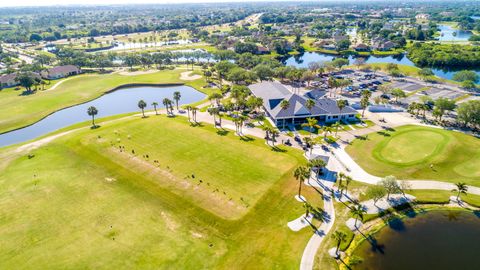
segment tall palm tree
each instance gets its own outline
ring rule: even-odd
[[[286,111],[290,106],[290,105],[289,101],[284,99],[284,100],[281,101],[280,106],[282,110]],[[285,129],[285,119],[283,119],[283,129]]]
[[[157,109],[158,103],[157,102],[153,102],[152,105],[154,108],[156,116],[157,115],[158,115]]]
[[[316,170],[316,178],[318,179],[320,173],[323,167],[324,168],[326,166],[326,162],[322,159],[318,159],[318,158],[309,161],[307,166],[312,170],[315,168]]]
[[[344,177],[345,181],[345,193],[348,193],[348,187],[352,180],[354,180],[349,176],[347,175]]]
[[[171,107],[172,101],[170,99],[166,98],[165,97],[162,101],[162,102],[165,107],[167,111],[168,112],[166,113],[170,115],[171,113],[170,109]]]
[[[213,116],[214,122],[214,127],[217,127],[217,124],[216,117],[219,113],[219,109],[217,107],[213,107],[208,109],[208,113]]]
[[[340,231],[335,231],[332,236],[332,237],[336,242],[337,244],[335,253],[337,256],[338,258],[339,254],[338,254],[340,246],[342,242],[346,241],[347,236],[344,232]]]
[[[270,133],[271,136],[272,146],[275,146],[276,138],[277,137],[279,136],[279,131],[278,133],[277,129],[273,128]]]
[[[468,190],[468,185],[467,187],[466,183],[460,182],[455,184],[456,188],[457,189],[453,189],[452,192],[457,192],[457,196],[456,199],[458,202],[460,194],[466,194]]]
[[[95,121],[95,117],[98,113],[98,111],[96,107],[92,106],[90,106],[87,110],[87,114],[92,117],[92,127],[96,127]]]
[[[197,117],[196,119],[198,109],[197,107],[193,107],[191,108],[192,112],[192,117],[195,123],[197,123]]]
[[[337,106],[339,109],[340,121],[341,119],[341,114],[343,109],[347,106],[348,102],[346,100],[340,99],[338,100],[337,101]]]
[[[324,139],[326,139],[328,134],[331,133],[332,133],[332,127],[328,126],[324,126],[323,125],[322,130],[324,134]]]
[[[333,124],[332,125],[331,127],[335,129],[335,137],[337,137],[339,127],[341,126],[340,122],[337,122]]]
[[[318,120],[314,118],[307,118],[307,123],[304,123],[300,126],[304,127],[308,127],[310,131],[310,135],[308,136],[312,137],[313,131],[314,129],[318,129],[321,127],[317,124],[318,122]]]
[[[312,108],[315,106],[315,101],[312,99],[308,99],[305,104],[305,106],[311,113]]]
[[[300,166],[296,168],[294,172],[294,177],[295,177],[297,181],[299,181],[298,197],[301,198],[301,190],[303,182],[310,177],[310,172],[307,168],[303,166]]]
[[[188,105],[185,107],[187,111],[188,120],[190,123],[190,112],[192,108],[192,106]]]
[[[181,97],[181,93],[179,91],[175,91],[173,94],[173,99],[175,100],[177,111],[179,110],[178,104]]]
[[[142,111],[143,118],[145,118],[144,109],[145,109],[147,105],[145,101],[144,100],[140,100],[138,103],[138,106]]]
[[[304,202],[303,206],[305,209],[305,217],[306,221],[309,215],[312,210],[313,207],[307,202]]]
[[[366,108],[368,107],[370,98],[371,98],[372,92],[369,90],[363,90],[361,94],[361,99],[360,103],[362,108],[362,117],[364,117],[364,113]]]
[[[363,220],[364,214],[366,214],[366,212],[365,208],[361,205],[357,203],[354,207],[350,209],[350,213],[355,217],[356,217],[354,225],[356,229],[357,228],[358,230],[357,225],[357,221],[359,218],[362,222]]]

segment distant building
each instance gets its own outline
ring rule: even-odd
[[[18,85],[18,82],[15,81],[15,79],[17,75],[16,73],[11,73],[9,74],[8,74],[0,76],[0,89],[11,87]]]
[[[370,47],[368,45],[361,43],[359,44],[358,44],[355,46],[354,47],[355,51],[364,52],[369,51],[370,49]]]
[[[268,54],[270,53],[270,49],[264,46],[258,45],[257,46],[257,53],[260,54]]]
[[[305,122],[307,118],[315,117],[318,121],[326,123],[340,121],[352,121],[356,120],[356,111],[352,108],[348,106],[344,108],[340,111],[335,100],[326,98],[322,98],[315,100],[315,104],[310,110],[306,106],[307,98],[289,91],[285,86],[278,82],[261,82],[248,86],[252,94],[263,99],[263,106],[266,113],[276,125],[291,124],[300,124]],[[289,106],[286,110],[282,109],[280,105],[283,100],[287,100],[289,102]]]
[[[42,77],[48,79],[52,80],[53,79],[57,79],[66,77],[79,74],[81,73],[81,70],[77,67],[73,65],[66,65],[64,66],[57,66],[46,70],[41,73]]]
[[[414,17],[418,20],[430,20],[431,16],[428,14],[420,13],[422,14],[418,14]]]
[[[372,40],[372,45],[371,47],[375,50],[382,51],[386,51],[391,50],[395,48],[396,44],[384,38],[378,38]]]
[[[12,73],[8,74],[0,76],[0,89],[12,87],[20,85],[18,84],[20,83],[16,81],[16,79],[18,75],[18,73]],[[40,75],[38,73],[30,72],[29,72],[31,75],[37,79],[40,79]]]

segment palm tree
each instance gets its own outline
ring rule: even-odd
[[[341,125],[340,122],[337,122],[333,124],[332,125],[331,127],[335,129],[335,137],[337,137],[338,130]]]
[[[175,91],[173,94],[173,99],[175,100],[177,111],[179,110],[178,104],[181,97],[181,93],[179,91]]]
[[[208,109],[208,113],[213,116],[214,122],[214,127],[217,127],[217,124],[216,117],[219,113],[219,109],[215,107],[210,108]]]
[[[270,133],[272,142],[272,146],[275,146],[276,137],[279,136],[279,132],[277,131],[278,130],[273,128]]]
[[[339,112],[340,118],[341,120],[341,114],[343,109],[347,106],[348,102],[345,100],[339,99],[341,100],[337,100],[337,107],[339,108]]]
[[[315,106],[315,101],[311,99],[308,99],[305,104],[305,106],[311,113],[311,109]]]
[[[336,254],[338,258],[339,255],[340,254],[338,254],[341,243],[345,241],[347,236],[344,232],[340,231],[335,231],[332,237],[337,243],[335,254]]]
[[[310,172],[307,168],[303,166],[300,166],[296,168],[294,172],[294,177],[295,177],[297,181],[299,181],[298,197],[301,198],[301,190],[303,182],[310,177]]]
[[[345,174],[344,180],[345,178],[345,193],[348,193],[348,187],[352,180],[353,180],[350,176],[346,175]]]
[[[327,134],[332,132],[332,128],[329,126],[324,126],[323,125],[322,130],[324,134],[324,141],[327,137]]]
[[[162,101],[162,102],[165,107],[167,111],[167,114],[171,114],[170,110],[172,102],[170,99],[166,98],[165,97]]]
[[[364,113],[366,108],[368,107],[369,103],[369,99],[371,98],[372,92],[368,90],[363,90],[361,94],[362,97],[360,102],[362,109],[362,118],[364,117]]]
[[[303,206],[305,209],[305,220],[309,221],[308,220],[308,217],[310,213],[311,212],[313,207],[307,202],[304,202]]]
[[[157,109],[158,103],[157,102],[153,102],[152,105],[154,108],[156,116],[157,115],[158,115]]]
[[[309,161],[307,166],[312,170],[315,168],[316,168],[316,178],[318,179],[320,173],[323,167],[324,168],[326,166],[326,162],[322,159],[318,159],[318,158]]]
[[[188,105],[185,107],[187,111],[188,120],[190,123],[190,112],[192,108],[192,106]]]
[[[138,106],[142,111],[143,118],[145,118],[144,110],[147,105],[145,101],[144,100],[140,100],[138,103]]]
[[[467,187],[466,183],[460,182],[455,184],[456,188],[457,189],[453,189],[452,192],[457,192],[457,196],[456,199],[458,202],[460,194],[467,194],[468,189],[468,185]]]
[[[357,225],[357,221],[359,218],[362,222],[363,220],[364,214],[366,214],[366,211],[363,206],[357,203],[354,207],[350,209],[350,213],[355,217],[356,217],[354,225],[356,229],[357,228],[358,230]]]
[[[313,118],[307,118],[307,123],[304,123],[300,126],[304,127],[308,127],[310,131],[310,137],[312,137],[313,131],[315,128],[318,129],[321,127],[316,123],[318,123],[317,119]]]
[[[90,106],[87,110],[87,114],[92,117],[92,127],[96,127],[95,121],[95,117],[98,113],[98,111],[96,107],[92,106]]]
[[[284,100],[281,101],[280,106],[282,110],[286,111],[290,106],[290,105],[289,101],[284,99]],[[285,129],[285,119],[283,119],[283,129]]]
[[[195,123],[197,123],[197,119],[196,117],[198,109],[197,107],[193,107],[191,108],[192,112],[192,117]]]

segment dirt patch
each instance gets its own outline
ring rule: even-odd
[[[192,71],[185,71],[187,72],[182,72],[180,78],[181,80],[190,81],[196,80],[202,78],[202,76],[197,74],[192,74]]]

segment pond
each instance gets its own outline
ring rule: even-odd
[[[298,67],[307,68],[310,62],[326,62],[331,61],[337,57],[341,57],[334,55],[316,52],[308,52],[298,55],[290,56],[282,62],[288,66],[293,66]],[[408,59],[403,53],[399,55],[391,56],[372,56],[374,55],[366,56],[348,56],[351,65],[353,64],[356,58],[364,58],[367,63],[393,63],[405,65],[410,66],[416,66],[413,62]],[[448,79],[452,79],[457,70],[447,70],[432,68],[432,70],[437,77]],[[477,74],[480,74],[480,70],[476,70]]]
[[[468,39],[472,36],[472,32],[453,28],[452,26],[448,25],[443,25],[441,24],[437,26],[440,30],[440,35],[438,38],[439,41],[453,41],[451,42],[460,41],[468,41]]]
[[[202,100],[206,95],[188,86],[175,86],[157,87],[149,86],[147,87],[129,87],[120,89],[106,94],[94,100],[71,107],[60,110],[33,124],[24,128],[1,134],[0,135],[0,147],[6,146],[27,141],[76,123],[91,120],[91,117],[87,115],[87,108],[94,105],[98,111],[96,118],[104,117],[119,114],[140,111],[137,105],[139,100],[143,99],[147,104],[147,109],[154,109],[151,105],[154,101],[159,104],[158,108],[163,108],[162,99],[167,98],[172,99],[174,91],[178,91],[182,94],[179,104],[188,104]]]
[[[354,267],[355,270],[365,269],[386,270],[416,270],[433,269],[437,270],[464,269],[478,269],[478,257],[480,249],[480,213],[474,213],[463,211],[431,211],[417,215],[413,214],[404,220],[399,220],[384,228],[375,234],[372,242],[376,242],[376,247],[366,240],[356,249],[355,254],[363,259],[362,263]]]
[[[173,41],[169,41],[147,42],[148,43],[140,42],[135,42],[137,43],[129,42],[116,42],[114,47],[112,48],[106,49],[101,51],[118,51],[123,50],[140,49],[152,47],[164,46],[171,45],[183,45],[193,43],[189,40],[174,40]]]

